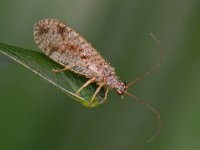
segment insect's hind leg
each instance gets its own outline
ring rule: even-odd
[[[66,67],[62,69],[52,69],[52,72],[56,73],[65,71],[69,69],[70,68]]]
[[[56,73],[61,72],[68,70],[74,66],[70,64],[69,64],[62,69],[52,69],[52,72]]]

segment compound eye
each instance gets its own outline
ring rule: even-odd
[[[122,91],[117,91],[118,96],[119,95],[123,95],[125,93]]]

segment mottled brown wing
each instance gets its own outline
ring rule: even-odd
[[[96,76],[96,77],[101,76],[107,71],[110,72],[114,72],[113,68],[109,66],[109,65],[91,45],[82,37],[75,31],[74,30],[63,23],[57,20],[53,19],[45,19],[38,22],[34,25],[34,36],[36,43],[41,50],[48,56],[55,61],[64,66],[70,65],[70,70],[71,70],[79,74],[81,74],[89,78]]]

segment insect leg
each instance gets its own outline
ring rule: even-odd
[[[107,96],[110,89],[111,88],[107,87],[106,90],[104,98],[104,101],[107,100]]]
[[[69,69],[70,68],[66,67],[62,69],[52,69],[52,72],[56,73],[65,71]]]
[[[56,73],[65,71],[73,67],[71,64],[69,64],[62,69],[52,69],[52,72]]]
[[[92,97],[91,102],[91,104],[94,100],[96,96],[102,87],[103,85],[104,87],[105,83],[103,81],[98,87]]]
[[[76,94],[79,94],[81,90],[90,84],[95,81],[95,77],[94,77],[90,79],[83,85],[76,91]]]

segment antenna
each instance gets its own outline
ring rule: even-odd
[[[157,129],[154,135],[147,140],[148,143],[152,142],[155,138],[159,135],[161,127],[162,127],[162,121],[160,116],[157,110],[150,105],[148,104],[138,97],[127,92],[124,93],[126,94],[131,97],[131,98],[135,100],[139,103],[144,106],[149,110],[154,113],[154,114],[158,121],[158,125],[159,124]]]
[[[142,74],[134,80],[126,85],[128,86],[126,87],[129,87],[138,82],[139,81],[140,81],[153,72],[158,69],[163,61],[165,56],[165,52],[162,46],[162,43],[152,34],[154,33],[150,33],[150,35],[155,42],[159,45],[160,49],[160,58],[158,62],[151,68],[147,71]]]
[[[150,35],[155,42],[159,45],[160,53],[160,58],[158,62],[151,68],[147,71],[142,74],[134,80],[125,86],[127,86],[127,88],[131,86],[139,81],[143,79],[150,74],[159,68],[164,59],[165,55],[165,52],[162,46],[162,43],[152,34],[154,33],[150,33]],[[135,100],[139,103],[146,107],[149,110],[154,113],[154,114],[157,119],[158,123],[158,127],[154,135],[149,139],[148,140],[147,142],[149,143],[151,142],[159,135],[161,127],[162,127],[162,121],[160,116],[157,110],[138,97],[125,91],[125,95],[126,94],[130,97]]]

